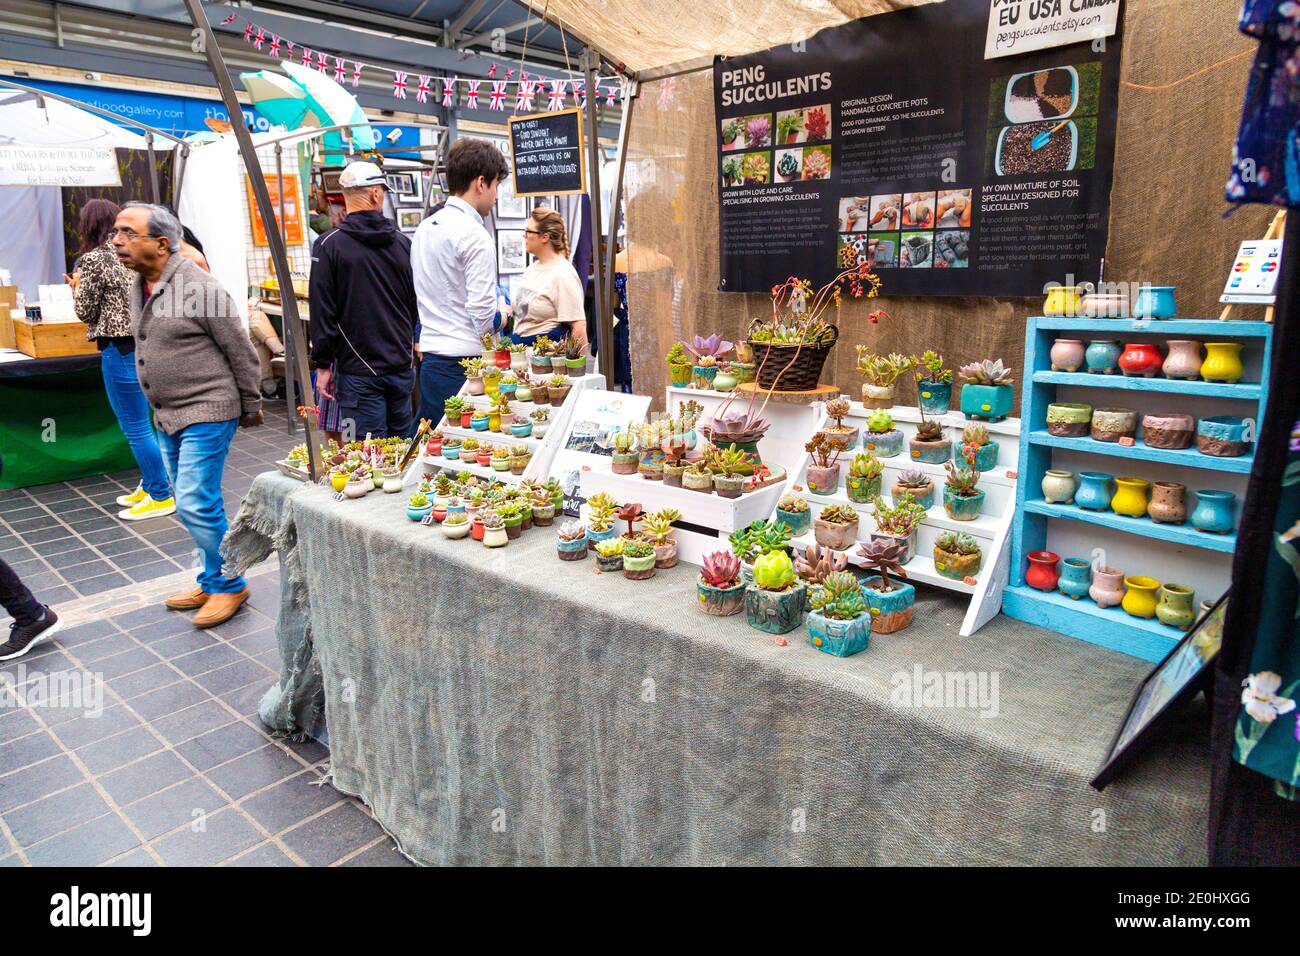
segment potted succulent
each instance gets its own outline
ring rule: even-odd
[[[856,426],[843,424],[843,419],[849,415],[851,407],[849,400],[841,397],[826,402],[826,413],[828,417],[835,419],[835,424],[826,426],[822,431],[832,440],[842,441],[846,450],[851,449],[858,443],[860,429]]]
[[[631,502],[619,507],[616,513],[617,520],[626,522],[627,527],[622,537],[630,540],[638,537],[638,533],[635,527],[636,522],[644,518],[645,514],[639,502]]]
[[[519,379],[513,370],[506,370],[501,373],[498,386],[499,397],[510,399],[515,399],[518,388]]]
[[[897,457],[902,452],[904,438],[903,433],[897,428],[891,415],[883,409],[877,409],[868,416],[867,423],[868,432],[864,437],[864,448],[882,458]]]
[[[551,498],[557,512],[561,511],[563,507],[564,492],[562,487],[557,479],[552,477],[547,479],[543,486]]]
[[[548,392],[551,405],[557,407],[562,405],[570,392],[572,385],[564,375],[553,375],[548,381]]]
[[[662,470],[662,479],[665,485],[676,487],[682,487],[682,477],[687,467],[682,457],[685,451],[684,441],[680,440],[680,436],[671,436],[660,444],[664,451]]]
[[[704,556],[700,573],[697,579],[697,594],[699,605],[704,612],[713,616],[731,616],[740,612],[743,608],[746,585],[740,578],[740,561],[728,551],[717,551]]]
[[[793,144],[797,142],[799,134],[804,130],[804,116],[798,111],[789,111],[778,118],[776,144]]]
[[[673,387],[682,388],[687,386],[691,383],[693,362],[680,341],[674,342],[664,359],[670,368],[670,382]]]
[[[575,519],[564,523],[557,531],[557,552],[561,560],[572,561],[586,560],[588,550],[588,542],[586,528],[582,522]]]
[[[661,427],[660,422],[649,422],[636,425],[637,446],[639,450],[639,456],[637,470],[641,477],[648,480],[662,480],[663,474],[664,452],[660,443]]]
[[[611,538],[594,542],[597,554],[596,561],[596,568],[603,572],[613,572],[621,570],[623,566],[623,554],[626,541],[622,538]]]
[[[504,472],[511,470],[510,456],[510,452],[509,448],[503,445],[499,445],[492,448],[491,466],[494,471]]]
[[[552,525],[556,509],[552,500],[544,488],[537,487],[530,493],[530,501],[532,512],[532,519],[534,524],[539,527],[548,527]]]
[[[540,439],[544,437],[550,425],[549,416],[549,409],[545,408],[536,408],[529,415],[532,425],[532,431],[533,437]]]
[[[463,367],[466,378],[466,394],[472,396],[485,394],[485,385],[484,376],[485,362],[480,358],[464,358],[458,363]]]
[[[785,550],[774,550],[760,556],[754,561],[754,583],[745,588],[744,604],[748,623],[756,629],[774,634],[783,634],[799,626],[806,598],[806,586],[796,578],[791,557]]]
[[[509,467],[513,475],[519,476],[523,474],[526,469],[531,458],[531,452],[526,445],[512,445],[509,450]]]
[[[740,184],[742,177],[742,164],[739,157],[732,156],[724,159],[722,163],[722,172],[725,186],[734,186]]]
[[[762,555],[775,550],[785,551],[792,536],[791,530],[781,522],[758,519],[747,526],[732,533],[728,538],[732,551],[741,563],[741,578],[747,584],[753,582],[753,565],[755,560]]]
[[[529,389],[531,393],[531,401],[536,406],[546,406],[551,404],[551,399],[550,388],[548,384],[548,379],[530,379],[529,384]]]
[[[871,533],[871,540],[894,539],[904,545],[900,564],[906,564],[915,556],[917,545],[917,530],[926,516],[926,511],[910,493],[904,492],[901,496],[895,497],[893,506],[886,506],[882,498],[878,498],[873,501],[873,512],[877,530]]]
[[[421,521],[432,512],[432,503],[424,492],[418,491],[409,497],[408,501],[407,516],[411,521]]]
[[[831,549],[814,544],[806,547],[802,556],[796,552],[794,559],[796,573],[806,586],[806,596],[810,596],[818,585],[822,584],[830,575],[847,569],[848,557],[846,552],[837,552]]]
[[[529,367],[532,374],[537,375],[549,376],[551,369],[551,359],[554,343],[548,336],[543,335],[534,340],[529,360]]]
[[[340,465],[332,468],[329,474],[330,485],[334,492],[339,493],[343,492],[350,478],[350,473]]]
[[[373,489],[373,483],[369,472],[362,470],[365,466],[360,466],[350,474],[342,492],[349,498],[362,498]]]
[[[914,367],[914,358],[895,353],[884,355],[872,353],[867,346],[860,345],[856,347],[857,358],[856,369],[868,380],[862,387],[862,403],[868,409],[887,409],[896,404],[896,379]]]
[[[710,448],[709,457],[709,466],[713,473],[713,487],[719,496],[726,498],[739,498],[743,492],[745,483],[748,479],[745,471],[752,471],[752,466],[746,461],[745,453],[733,444],[724,449],[715,445]]]
[[[999,443],[990,438],[987,428],[981,424],[972,424],[964,426],[961,447],[962,459],[968,459],[973,455],[975,468],[981,472],[990,471],[997,466],[999,452]]]
[[[459,426],[462,413],[468,405],[467,401],[462,397],[458,395],[454,395],[445,400],[444,407],[444,411],[448,426]]]
[[[771,425],[754,411],[723,411],[720,407],[719,414],[715,414],[701,430],[712,443],[718,446],[734,445],[747,454],[751,462],[759,462],[758,444]]]
[[[903,580],[908,576],[902,566],[904,547],[899,540],[875,539],[860,547],[858,554],[867,570],[877,572],[863,580],[861,587],[862,596],[870,610],[873,631],[883,634],[893,633],[905,628],[912,622],[914,614],[915,587],[904,580],[890,581],[890,573]]]
[[[910,457],[915,461],[937,464],[947,462],[952,456],[952,442],[944,437],[942,425],[939,421],[925,418],[922,411],[922,421],[918,424],[915,436],[909,442]]]
[[[978,574],[982,561],[982,551],[976,539],[968,533],[945,530],[937,536],[933,551],[933,558],[937,571],[943,576],[960,580]]]
[[[693,371],[693,381],[696,388],[711,389],[718,370],[718,364],[722,357],[733,348],[733,343],[724,339],[719,334],[712,334],[706,338],[696,335],[690,344],[684,345],[694,358]]]
[[[977,487],[980,471],[974,464],[972,455],[963,467],[959,467],[952,461],[945,464],[948,476],[945,482],[943,499],[945,510],[952,520],[971,521],[979,517],[985,496],[985,492]]]
[[[859,523],[859,513],[849,505],[834,504],[821,509],[813,522],[816,543],[841,551],[852,547],[857,538]]]
[[[470,524],[468,516],[464,511],[448,515],[441,525],[441,529],[445,537],[452,539],[459,539],[467,537],[470,532]]]
[[[741,123],[739,119],[731,119],[722,124],[722,140],[724,148],[728,148],[732,146],[741,133]]]
[[[685,489],[700,491],[707,494],[712,492],[714,476],[705,457],[701,457],[688,465],[682,474],[682,485]]]
[[[797,495],[791,494],[786,494],[779,500],[776,510],[776,521],[788,527],[793,535],[797,536],[806,533],[810,526],[811,518],[808,502]]]
[[[871,454],[864,452],[856,455],[851,462],[845,484],[846,493],[850,500],[859,503],[869,502],[880,494],[884,465]]]
[[[499,433],[503,431],[503,422],[507,423],[506,428],[513,416],[510,402],[506,395],[502,393],[495,398],[488,410],[489,418],[489,430]]]
[[[522,526],[524,518],[524,514],[518,503],[514,501],[507,501],[496,507],[496,512],[502,520],[507,537],[512,540],[517,539],[521,536],[523,530]]]
[[[847,657],[866,649],[873,623],[863,598],[863,591],[852,572],[842,571],[828,576],[824,582],[813,590],[808,599],[810,607],[807,622],[810,645],[819,650],[840,657]]]
[[[612,439],[613,447],[611,458],[611,471],[615,474],[630,475],[638,473],[639,455],[634,447],[635,436],[630,425],[629,427],[614,434]]]
[[[531,418],[526,418],[515,415],[509,423],[509,428],[510,434],[514,437],[521,438],[528,437],[533,432],[533,423]]]
[[[488,431],[490,426],[490,417],[488,409],[476,407],[471,414],[470,427],[476,431]],[[446,443],[444,443],[444,455],[446,448]]]
[[[588,511],[587,534],[590,541],[596,542],[614,537],[615,531],[613,524],[618,511],[618,505],[611,496],[604,492],[598,492],[586,501]]]
[[[577,339],[571,337],[564,343],[564,351],[566,374],[571,378],[581,377],[585,374],[587,358],[582,345]]]
[[[961,409],[968,419],[983,419],[993,422],[1003,421],[1011,411],[1013,402],[1012,371],[1004,367],[1001,359],[993,360],[986,359],[960,367],[959,374],[964,383],[961,393]]]
[[[819,495],[830,495],[835,493],[839,486],[840,472],[839,457],[845,449],[843,442],[831,438],[824,432],[817,432],[805,446],[805,450],[811,457],[806,470],[806,480],[810,491]]]
[[[503,547],[509,542],[509,535],[505,521],[501,514],[485,508],[479,515],[479,520],[483,527],[483,536],[482,540],[485,547],[492,548]]]
[[[927,350],[922,355],[913,358],[918,392],[918,405],[923,414],[944,415],[950,408],[953,374],[952,370],[944,367],[944,358],[933,350]]]
[[[479,443],[475,441],[475,446],[471,449],[462,448],[462,455],[464,455],[466,460],[473,460],[481,467],[490,467],[491,465],[495,446],[488,442]]]
[[[655,547],[648,542],[638,539],[624,539],[622,566],[624,577],[633,580],[642,580],[654,576],[657,563]]]
[[[643,538],[653,546],[655,555],[655,567],[665,569],[673,567],[678,563],[677,543],[672,536],[674,531],[673,523],[681,519],[681,512],[672,508],[664,508],[645,516],[642,533]]]

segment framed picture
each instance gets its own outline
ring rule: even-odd
[[[519,220],[528,218],[531,210],[531,200],[527,197],[519,197],[514,194],[512,181],[507,178],[502,180],[499,186],[498,196],[495,209],[497,219]]]
[[[414,231],[422,221],[423,213],[423,209],[399,209],[397,213],[398,223],[399,228],[403,231]]]
[[[344,167],[328,167],[321,170],[321,179],[322,185],[326,193],[332,195],[336,195],[341,194],[342,190],[339,180]]]
[[[500,230],[496,231],[498,263],[498,273],[504,275],[524,272],[527,264],[527,255],[525,247],[523,230]]]
[[[389,188],[393,194],[395,202],[401,205],[423,205],[423,199],[422,178],[418,171],[386,172],[385,179]]]
[[[1161,726],[1166,723],[1179,706],[1194,698],[1197,692],[1207,688],[1212,674],[1211,665],[1220,648],[1228,597],[1226,592],[1189,630],[1178,643],[1140,684],[1101,766],[1090,785],[1100,792],[1152,742]]]

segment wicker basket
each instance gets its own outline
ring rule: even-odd
[[[804,391],[816,388],[825,363],[838,338],[838,327],[830,326],[830,342],[820,346],[766,343],[749,340],[748,344],[753,350],[759,387],[779,391]]]

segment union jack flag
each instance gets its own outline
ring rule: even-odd
[[[304,47],[300,60],[301,65],[309,69],[312,65],[313,54],[310,48]]]
[[[273,58],[279,58],[281,53],[281,39],[273,33],[270,46],[268,53]]]
[[[510,81],[514,74],[514,67],[508,69],[505,75],[505,81]]]
[[[393,83],[394,86],[393,93],[394,98],[407,99],[408,74],[404,72],[395,71]]]
[[[221,23],[222,26],[229,25],[237,18],[237,14],[229,14]]]
[[[257,27],[257,34],[253,42],[254,47],[260,51],[265,41],[265,29],[261,27]]]
[[[554,111],[562,108],[565,103],[566,95],[567,81],[559,80],[552,83],[551,90],[549,94],[548,109]]]
[[[505,85],[505,81],[493,81],[489,107],[493,111],[503,111],[506,94]]]
[[[495,78],[498,69],[498,65],[494,63],[490,67],[488,73],[488,78]]]
[[[468,80],[467,108],[472,109],[478,109],[479,86],[481,81],[477,80]]]
[[[432,78],[429,76],[419,75],[418,85],[416,95],[417,102],[422,103],[426,103],[428,99],[429,89],[430,83]]]
[[[295,43],[286,39],[285,41],[286,48],[285,59],[292,59],[294,56],[296,47]]]
[[[319,72],[326,73],[328,69],[328,57],[326,53],[322,52],[317,52],[316,59],[316,67]]]
[[[243,38],[244,42],[249,42],[253,36],[254,24],[248,22],[244,29]]]
[[[456,77],[444,77],[442,81],[443,85],[442,107],[450,107],[454,106],[456,94]]]
[[[588,105],[588,96],[585,82],[575,80],[573,83],[573,93],[576,104],[580,102],[581,108],[586,109]]]
[[[518,84],[515,111],[523,109],[531,110],[533,105],[533,94],[532,87],[527,79],[521,79]]]
[[[351,85],[354,87],[358,87],[363,67],[362,63],[354,60]]]
[[[334,78],[336,82],[343,83],[345,79],[347,71],[346,66],[346,59],[339,57],[334,57]]]

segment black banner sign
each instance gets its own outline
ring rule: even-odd
[[[983,59],[991,0],[945,0],[825,29],[807,41],[714,63],[721,215],[721,290],[764,293],[794,274],[821,284],[864,261],[882,277],[885,295],[1040,295],[1047,282],[1096,280],[1105,247],[1114,150],[1120,35],[1009,57]]]
[[[584,138],[582,128],[582,110],[575,109],[510,118],[508,122],[513,168],[515,194],[519,196],[572,194],[585,192]]]

